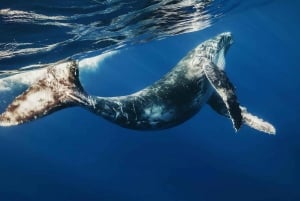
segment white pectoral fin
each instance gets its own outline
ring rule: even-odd
[[[256,130],[269,134],[275,135],[276,131],[276,130],[273,125],[258,117],[248,112],[246,108],[242,106],[240,106],[242,116],[243,120],[243,124],[244,124]],[[215,91],[210,98],[207,103],[218,113],[223,116],[228,117],[226,118],[231,118],[230,116],[227,108],[221,97]]]
[[[246,108],[241,106],[242,114],[244,123],[250,127],[251,127],[262,132],[274,135],[276,134],[276,130],[274,126],[268,122],[267,122],[260,118],[248,112]]]
[[[214,63],[207,60],[207,62],[204,66],[204,71],[207,78],[222,100],[226,107],[230,118],[231,119],[235,129],[237,131],[239,130],[243,122],[243,119],[235,91],[234,86],[233,86],[223,70],[220,70]]]

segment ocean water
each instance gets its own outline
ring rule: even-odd
[[[224,31],[231,31],[235,42],[226,55],[226,73],[236,88],[239,101],[253,113],[271,122],[278,129],[275,136],[267,135],[246,127],[235,133],[230,121],[214,112],[210,107],[206,106],[190,120],[174,128],[152,132],[133,131],[119,127],[80,108],[69,108],[32,122],[14,127],[0,128],[0,201],[7,201],[78,201],[218,201],[222,200],[239,201],[300,201],[300,138],[298,129],[300,95],[299,63],[300,27],[300,2],[295,0],[255,0],[251,1],[227,0],[184,0],[180,1],[130,0],[89,0],[58,1],[54,0],[36,1],[0,0],[0,110],[4,109],[8,103],[39,75],[40,71],[49,64],[70,58],[77,59],[80,65],[80,78],[85,89],[90,93],[102,96],[126,95],[141,89],[161,78],[168,71],[190,50],[200,43]]]

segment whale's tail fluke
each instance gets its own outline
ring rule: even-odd
[[[47,69],[47,73],[39,80],[35,83],[30,86],[26,91],[17,97],[15,99],[0,116],[0,126],[9,126],[16,125],[30,121],[49,114],[61,109],[69,106],[82,105],[88,105],[88,97],[84,91],[80,83],[78,69],[77,65],[75,61],[71,61],[52,66]]]

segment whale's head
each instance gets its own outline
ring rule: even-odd
[[[208,59],[217,65],[220,69],[224,69],[225,67],[225,55],[233,42],[232,35],[230,32],[225,32],[220,34],[215,37],[204,42],[197,46],[195,50],[198,57],[204,57]]]

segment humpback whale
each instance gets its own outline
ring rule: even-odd
[[[156,130],[169,128],[180,124],[187,120],[197,113],[206,103],[211,106],[213,110],[231,120],[236,131],[244,124],[257,130],[270,134],[275,134],[276,131],[273,125],[252,114],[247,111],[246,107],[240,105],[237,99],[235,88],[225,73],[225,55],[233,41],[231,32],[224,32],[202,43],[192,50],[168,73],[162,78],[151,85],[135,93],[126,96],[106,97],[95,96],[87,94],[80,83],[78,65],[76,61],[69,60],[66,65],[55,65],[48,67],[47,71],[43,77],[34,83],[24,92],[13,100],[12,102],[0,116],[0,126],[9,126],[16,125],[31,121],[67,107],[76,106],[80,106],[114,123],[126,128],[140,130]]]

